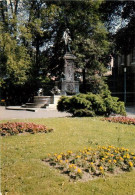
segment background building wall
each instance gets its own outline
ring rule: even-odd
[[[131,53],[132,54],[116,56],[114,59],[114,64],[112,70],[112,76],[110,76],[109,81],[108,79],[110,89],[112,93],[113,96],[116,96],[120,98],[120,100],[124,101],[125,95],[126,92],[126,104],[129,105],[135,105],[135,47],[134,47]],[[124,72],[124,71],[126,67],[126,72]],[[126,91],[125,89],[126,87]]]

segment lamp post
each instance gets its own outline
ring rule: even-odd
[[[127,69],[128,68],[124,67],[124,102],[126,105],[126,75]]]

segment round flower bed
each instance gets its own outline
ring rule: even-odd
[[[41,132],[47,133],[52,131],[54,129],[49,129],[44,125],[36,124],[32,123],[18,122],[6,122],[8,123],[4,123],[0,124],[0,135],[2,136],[15,135],[21,133],[28,132],[32,134],[36,133]]]
[[[135,166],[135,153],[129,152],[129,150],[124,148],[120,148],[112,146],[107,146],[109,147],[99,147],[96,149],[88,148],[75,153],[71,151],[67,151],[66,153],[54,154],[53,155],[49,154],[47,158],[42,161],[44,161],[50,165],[61,170],[61,173],[63,173],[67,174],[70,178],[86,180],[112,173],[118,173],[124,171],[131,171]]]
[[[134,125],[135,125],[135,119],[134,118],[124,117],[110,117],[102,119],[110,122],[112,122],[119,123],[131,125],[131,124]]]

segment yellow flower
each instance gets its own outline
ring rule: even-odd
[[[108,148],[112,148],[111,144]]]
[[[69,166],[69,168],[72,168],[73,167],[71,163]]]
[[[78,155],[77,154],[76,158],[80,158],[82,156]]]
[[[122,157],[118,158],[122,161],[124,160]]]
[[[125,155],[122,157],[125,158],[129,159],[130,158],[129,154]]]
[[[61,154],[60,156],[59,154],[57,157],[58,160],[62,158]]]
[[[76,169],[75,165],[74,164],[70,164],[69,167],[70,168],[75,168]]]
[[[111,163],[111,160],[108,160],[109,163]]]
[[[132,158],[135,160],[135,157]]]
[[[133,164],[130,160],[128,163],[130,167],[133,167]]]
[[[118,161],[114,160],[112,161],[115,163]]]
[[[78,168],[77,173],[82,173],[82,170]]]
[[[100,171],[103,171],[103,167],[101,166],[99,167]]]
[[[51,156],[49,152],[48,155],[49,158]]]
[[[73,152],[69,150],[67,153],[70,154],[74,153]]]
[[[67,163],[70,161],[66,160],[64,161]]]
[[[130,157],[128,153],[127,156],[128,160]]]
[[[62,163],[64,161],[61,160],[58,162]]]

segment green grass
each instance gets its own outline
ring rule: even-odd
[[[45,195],[72,195],[76,194],[83,195],[114,195],[128,195],[126,194],[135,195],[135,171],[98,179],[86,182],[70,182],[68,177],[64,175],[61,175],[59,171],[48,166],[42,162],[42,159],[47,156],[48,153],[55,153],[64,152],[68,150],[76,151],[90,146],[94,148],[99,145],[106,146],[111,145],[128,148],[135,153],[135,127],[132,125],[126,125],[102,121],[98,118],[51,118],[49,119],[31,119],[26,122],[33,122],[47,125],[49,127],[54,128],[54,132],[46,134],[25,135],[5,137],[1,138],[2,158],[1,162],[2,168],[2,193],[8,195]]]

